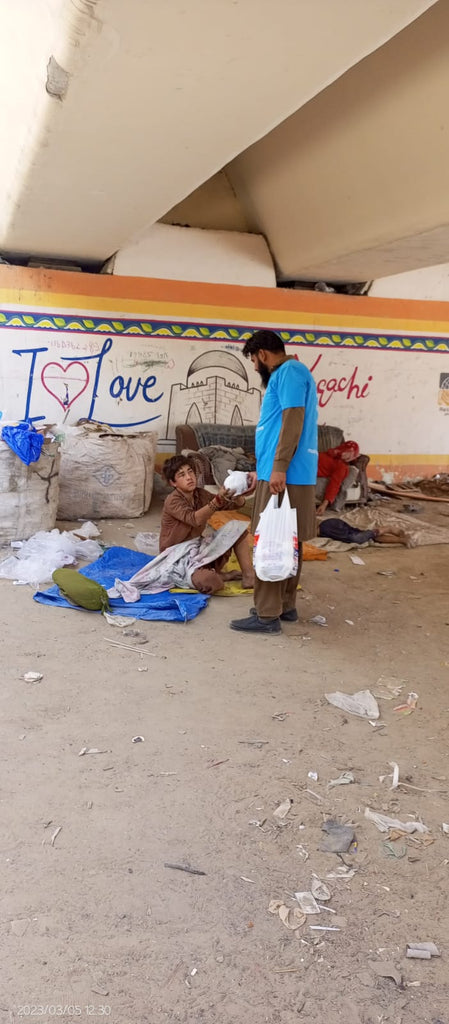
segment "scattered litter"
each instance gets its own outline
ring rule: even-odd
[[[288,798],[280,804],[273,812],[273,816],[279,819],[284,819],[289,812],[293,803],[293,799]]]
[[[310,925],[310,930],[316,930],[326,932],[338,932],[341,930],[340,927],[332,926],[326,926]]]
[[[133,638],[137,644],[148,644],[148,639],[145,634],[138,630],[132,629],[124,630],[123,636],[129,638]],[[125,622],[125,626],[129,624]]]
[[[329,888],[321,880],[318,876],[314,875],[312,879],[311,892],[314,897],[317,901],[326,902],[331,899],[331,894]]]
[[[323,798],[318,794],[309,788],[307,788],[303,793],[308,794],[313,797],[319,802],[321,803],[323,802]]]
[[[304,891],[302,892],[295,892],[295,897],[303,914],[308,915],[320,914],[320,910],[313,894],[309,891]]]
[[[396,706],[393,710],[400,713],[404,716],[408,716],[416,709],[418,701],[418,694],[414,692],[410,692],[408,696],[406,703],[401,705]]]
[[[132,738],[132,743],[141,743],[145,741],[144,737],[141,735],[137,735],[133,737]]]
[[[104,987],[100,987],[100,986],[97,982],[96,984],[92,986],[91,991],[99,995],[105,996],[109,995],[109,991],[108,989]]]
[[[104,617],[109,625],[120,628],[127,626],[135,622],[136,619],[120,615],[113,615],[107,612],[104,612]]]
[[[445,823],[442,823],[442,830],[443,834],[448,835],[449,835],[449,824]]]
[[[303,845],[299,844],[296,848],[301,858],[305,862],[309,859],[309,854]]]
[[[402,983],[402,976],[393,963],[389,962],[384,963],[380,962],[371,962],[370,965],[375,974],[379,977],[392,979],[399,988]]]
[[[397,790],[399,783],[399,765],[395,762],[389,762],[390,767],[394,770],[392,776],[386,776],[392,779],[391,790]],[[381,777],[382,781],[386,777]]]
[[[327,618],[321,615],[316,615],[309,620],[310,622],[319,626],[323,627],[327,626]]]
[[[367,807],[365,810],[365,818],[373,822],[380,832],[387,833],[392,829],[409,834],[416,832],[423,834],[430,831],[422,822],[416,821],[412,821],[404,823],[399,820],[383,815],[371,810]]]
[[[197,968],[193,968],[190,973],[190,976],[193,977],[198,973],[198,969]]]
[[[276,974],[297,973],[304,970],[302,966],[297,967],[291,966],[292,967],[276,968],[274,969],[274,973]],[[296,1000],[295,1003],[296,1012],[299,1013],[303,1007],[305,1000],[299,1008]]]
[[[193,868],[188,865],[183,865],[164,862],[164,867],[171,869],[176,870],[194,875],[205,876],[207,872],[197,869]]]
[[[221,760],[212,762],[211,764],[207,765],[207,768],[214,768],[222,765],[229,762],[230,758],[228,758]]]
[[[108,752],[107,750],[102,750],[98,748],[93,748],[83,747],[79,752],[78,756],[80,757],[86,755],[104,754]]]
[[[56,528],[51,531],[39,531],[26,541],[15,541],[10,544],[15,553],[0,564],[0,577],[16,581],[25,584],[35,584],[51,582],[54,570],[70,565],[74,565],[80,559],[89,561],[101,557],[103,550],[96,540],[80,540],[75,532],[60,531]]]
[[[62,826],[58,826],[53,833],[50,840],[50,846],[54,846],[57,837],[62,830]]]
[[[354,554],[352,554],[349,556],[353,564],[358,565],[365,565],[365,563],[363,559],[359,556]]]
[[[374,696],[379,699],[391,700],[400,696],[402,689],[405,684],[405,680],[401,682],[394,677],[387,677],[381,676],[377,681]]]
[[[35,683],[40,682],[43,678],[43,674],[35,671],[29,671],[24,674],[23,678],[25,682],[30,683]]]
[[[157,556],[159,553],[159,533],[153,532],[139,532],[135,538],[135,546],[138,551],[153,556]]]
[[[369,690],[363,690],[351,695],[338,691],[325,695],[326,700],[334,706],[347,713],[370,720],[371,719],[377,720],[380,714],[378,705],[375,699]]]
[[[118,641],[113,640],[109,638],[102,638],[114,647],[136,652],[142,656],[143,655],[157,657],[153,652],[143,651],[138,647],[133,646],[124,644]]]
[[[252,746],[258,749],[262,749],[264,745],[268,745],[269,741],[239,741],[238,740],[239,744],[243,745]]]
[[[430,942],[425,942],[423,943],[407,943],[406,950],[406,957],[409,958],[430,960],[433,957],[440,957],[440,951],[434,943]]]
[[[100,531],[95,524],[91,521],[85,521],[81,527],[78,527],[72,531],[72,533],[84,540],[94,539],[100,535]]]
[[[269,913],[278,915],[283,924],[290,930],[294,931],[303,926],[306,920],[305,914],[301,912],[300,908],[296,907],[292,909],[287,907],[283,901],[277,900],[271,900],[268,909]]]
[[[240,876],[241,880],[245,881],[245,882],[253,884],[257,884],[256,881],[245,876]]]
[[[308,774],[308,778],[313,781],[316,782],[318,782],[318,777],[319,779],[318,772],[314,771],[309,771]]]
[[[326,832],[327,837],[320,846],[321,852],[338,853],[347,853],[355,839],[354,829],[350,826],[341,824],[331,819],[324,822],[322,826],[322,831]]]
[[[137,671],[140,672],[147,672],[148,670],[148,666],[146,665],[147,666],[138,667]]]
[[[354,624],[354,622],[352,620],[346,619],[345,618],[345,622],[351,626],[355,625]]]
[[[340,865],[332,871],[326,874],[326,878],[329,880],[341,880],[348,881],[352,880],[357,870],[357,867],[351,867],[347,865]]]
[[[404,845],[400,847],[396,845],[393,841],[385,841],[382,845],[385,856],[390,857],[396,859],[402,859],[406,856],[407,852],[407,847]]]
[[[272,716],[272,720],[274,720],[282,722],[286,720],[290,713],[288,712],[280,712],[273,715]]]
[[[389,569],[391,570],[378,570],[376,574],[389,577],[396,575],[396,571]]]
[[[349,771],[343,771],[338,778],[330,780],[327,788],[331,788],[342,785],[347,785],[355,782],[354,775]]]

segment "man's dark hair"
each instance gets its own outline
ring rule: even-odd
[[[258,353],[262,349],[276,353],[285,353],[285,347],[283,342],[276,332],[267,330],[261,330],[255,332],[245,343],[243,350],[243,356],[247,357]]]
[[[187,456],[177,455],[166,460],[162,468],[162,473],[167,483],[172,483],[175,481],[175,477],[177,473],[182,467],[186,465],[196,473],[195,464],[193,460]]]

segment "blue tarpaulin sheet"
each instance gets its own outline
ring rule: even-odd
[[[185,622],[194,618],[206,607],[209,598],[200,594],[174,594],[166,591],[160,594],[142,595],[137,603],[125,603],[122,598],[110,599],[111,613],[144,620],[179,621]],[[116,577],[127,581],[150,560],[149,556],[131,549],[120,547],[111,547],[98,559],[82,570],[83,575],[98,582],[106,589],[113,587]],[[64,598],[57,586],[52,586],[49,590],[36,592],[34,598],[38,603],[82,611]]]

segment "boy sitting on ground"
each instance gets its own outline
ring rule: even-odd
[[[164,462],[163,475],[174,491],[165,500],[162,516],[159,547],[161,553],[172,547],[201,537],[210,517],[217,511],[225,509],[233,510],[243,508],[245,497],[236,497],[223,486],[216,496],[197,486],[197,479],[193,461],[186,456],[174,456]],[[211,544],[211,553],[217,556],[207,562],[207,543],[199,545],[203,552],[202,564],[197,568],[193,566],[190,575],[192,586],[203,594],[214,594],[223,588],[225,580],[242,579],[243,588],[253,588],[254,576],[246,526],[242,521],[234,520],[217,531]],[[233,549],[242,572],[222,572]]]

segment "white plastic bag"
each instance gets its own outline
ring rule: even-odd
[[[250,485],[248,481],[248,473],[241,471],[229,471],[224,483],[225,487],[234,494],[239,496],[242,495],[248,491]]]
[[[51,581],[53,573],[56,569],[75,564],[80,559],[89,561],[98,558],[102,553],[102,547],[94,540],[82,540],[73,532],[61,532],[56,528],[49,532],[40,531],[24,542],[12,542],[11,546],[15,554],[0,563],[0,578],[11,579],[24,584],[37,584]]]
[[[261,515],[254,540],[254,567],[258,579],[268,582],[276,582],[295,576],[298,568],[298,547],[296,510],[291,508],[288,494],[286,490],[280,508],[278,496],[272,496]]]

